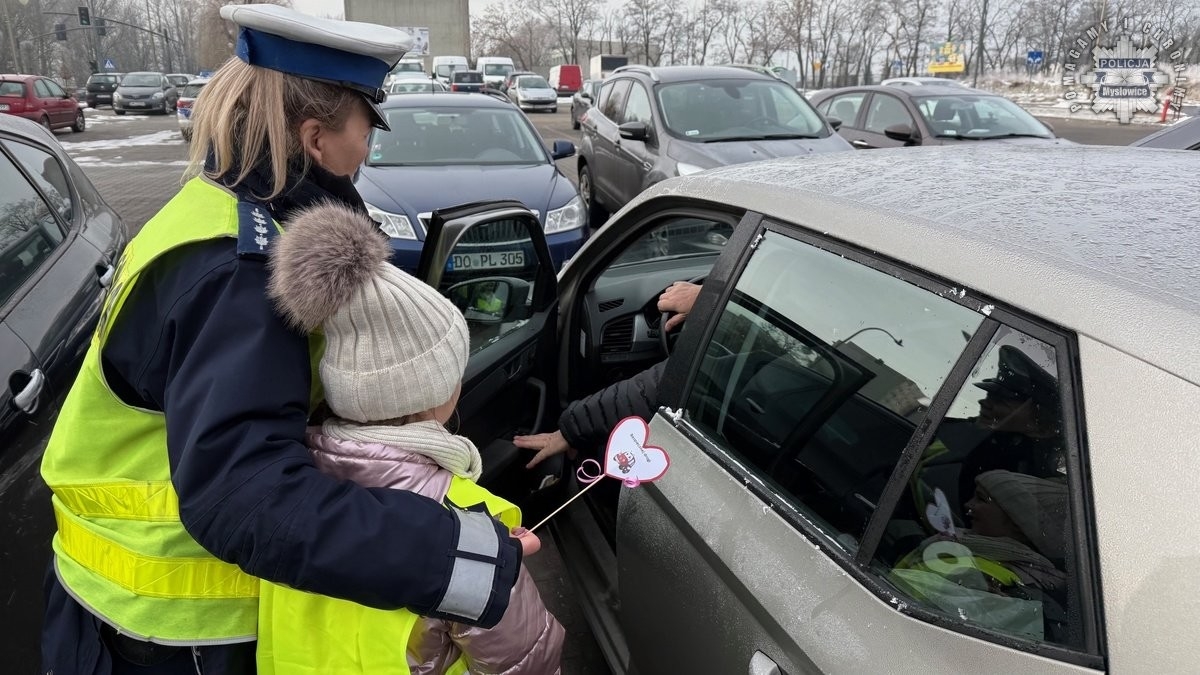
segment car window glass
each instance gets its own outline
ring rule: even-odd
[[[525,220],[505,219],[475,225],[465,232],[452,250],[438,288],[465,314],[470,336],[471,353],[478,351],[500,337],[523,326],[531,317],[535,283],[540,273],[540,262],[534,250],[532,236]]]
[[[56,83],[46,79],[44,82],[49,92],[52,97],[66,97],[66,92]]]
[[[34,82],[34,86],[37,96],[43,98],[51,98],[50,90],[46,85],[44,81],[39,79]]]
[[[625,123],[639,121],[648,125],[652,124],[651,103],[644,87],[640,84],[634,83],[630,88],[622,122]]]
[[[887,127],[899,124],[906,124],[912,126],[912,119],[902,102],[895,97],[882,94],[876,94],[872,97],[864,128],[868,131],[883,134]]]
[[[1014,134],[1050,137],[1050,131],[1033,116],[1019,106],[1001,96],[982,96],[968,93],[963,95],[927,97],[918,100],[918,110],[935,134],[943,136],[960,136],[983,139]]]
[[[17,161],[38,186],[53,209],[68,223],[74,220],[69,182],[61,165],[54,156],[44,151],[24,143],[7,141],[5,144]]]
[[[498,165],[541,164],[548,161],[542,144],[524,115],[511,108],[431,108],[404,107],[387,109],[386,114],[390,131],[376,130],[372,137],[367,164],[393,166]]]
[[[960,621],[1026,638],[1075,647],[1083,646],[1075,547],[1070,509],[1056,349],[1014,329],[1002,327],[963,387],[918,462],[874,555],[873,570],[918,605]]]
[[[828,115],[842,121],[844,127],[853,127],[857,118],[859,109],[866,94],[861,93],[852,93],[835,96],[829,101],[830,105]]]
[[[6,303],[27,279],[33,275],[51,255],[63,239],[63,233],[54,219],[47,204],[8,158],[0,153],[0,184],[6,187],[0,191],[0,305]]]
[[[611,87],[607,86],[608,94],[602,102],[601,113],[610,120],[615,121],[620,119],[630,87],[631,81],[627,79],[621,79],[612,83]]]
[[[776,233],[768,233],[748,263],[718,320],[688,399],[687,412],[696,426],[756,470],[784,498],[793,502],[833,541],[853,553],[896,463],[928,406],[983,317],[960,305],[889,274]]]
[[[0,84],[0,96],[13,97],[25,97],[25,92],[24,85],[22,82],[8,81],[2,81]]]
[[[815,111],[795,89],[777,80],[730,79],[710,81],[696,81],[661,85],[655,88],[663,123],[672,134],[695,141],[709,141],[733,138],[751,140],[776,136],[823,136],[826,132],[826,126]],[[778,99],[791,102],[790,108],[784,108],[774,102]]]
[[[632,263],[686,256],[718,255],[732,234],[733,227],[726,223],[698,217],[684,216],[669,218],[629,244],[610,265],[614,267]]]

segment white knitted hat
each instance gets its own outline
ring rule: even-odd
[[[270,294],[290,324],[307,331],[323,327],[326,344],[319,368],[326,399],[334,415],[361,423],[385,421],[428,410],[447,402],[462,379],[469,352],[469,335],[464,316],[450,301],[423,282],[388,263],[392,251],[370,218],[345,206],[326,204],[301,211],[291,218],[271,255]]]

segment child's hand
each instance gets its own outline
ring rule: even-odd
[[[510,534],[520,542],[522,548],[523,556],[529,556],[539,551],[541,546],[540,540],[536,534],[522,527],[518,527],[513,529]]]

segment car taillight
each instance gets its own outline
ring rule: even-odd
[[[191,108],[193,102],[190,100],[185,100],[181,99],[177,101],[177,108]]]
[[[458,85],[454,84],[452,84],[450,88],[451,91],[458,91]]]

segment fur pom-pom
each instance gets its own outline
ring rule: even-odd
[[[269,259],[270,277],[268,292],[282,315],[292,325],[307,332],[319,327],[350,299],[354,292],[378,274],[380,265],[386,263],[392,252],[387,240],[370,218],[344,205],[325,203],[299,211],[289,219]]]

